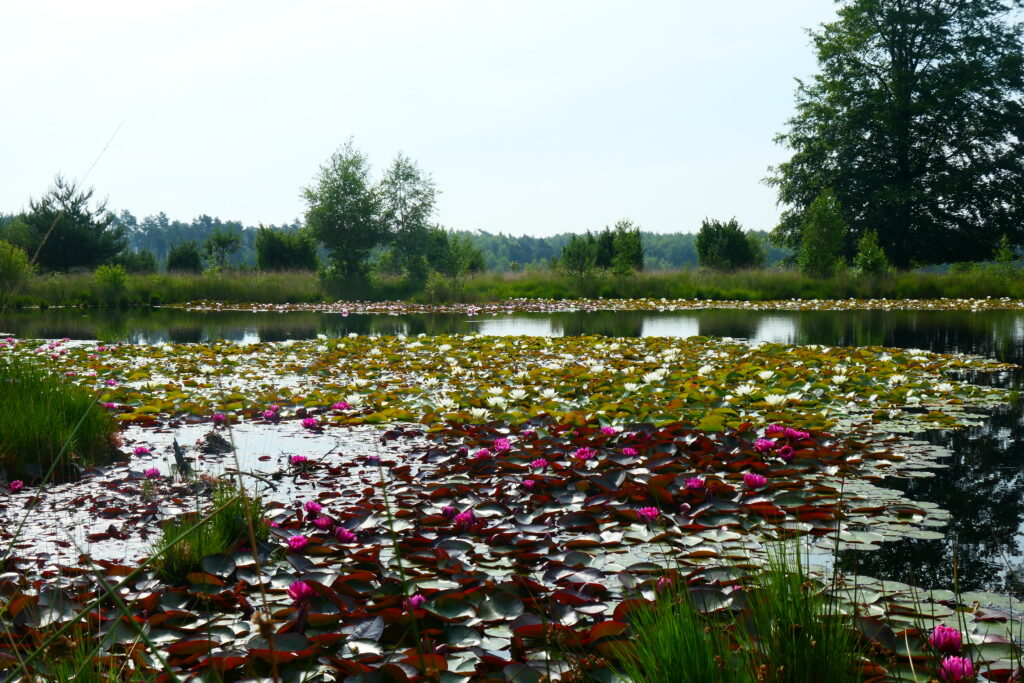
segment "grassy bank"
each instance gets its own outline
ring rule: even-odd
[[[422,303],[485,303],[517,298],[569,299],[574,298],[680,298],[752,300],[879,298],[902,299],[1024,297],[1024,279],[1016,272],[1006,273],[980,267],[967,272],[945,273],[902,272],[883,276],[861,276],[847,273],[828,279],[813,279],[788,270],[747,270],[727,273],[699,270],[638,273],[626,277],[600,272],[581,278],[554,271],[519,273],[489,273],[453,279],[434,275],[419,288],[396,278],[376,278],[363,298],[376,301],[406,299]],[[258,273],[226,273],[130,275],[113,287],[88,273],[36,276],[10,298],[15,307],[98,305],[158,305],[204,300],[231,303],[306,303],[337,300],[322,288],[313,272]]]

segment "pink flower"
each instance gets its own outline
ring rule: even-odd
[[[331,527],[333,523],[329,517],[323,516],[318,516],[314,521],[314,526],[321,531],[325,531]]]
[[[475,515],[472,510],[467,510],[454,516],[453,521],[458,528],[466,528],[473,524],[476,520]]]
[[[267,411],[272,413],[276,415],[279,412],[280,406],[276,404],[272,404],[268,407]]]
[[[646,522],[654,522],[660,515],[660,511],[655,507],[642,507],[637,512],[638,518]]]
[[[265,520],[269,528],[279,528],[281,524],[276,521],[267,519],[268,520]]]
[[[406,610],[410,612],[419,609],[426,602],[426,598],[418,593],[416,593],[404,601],[403,604]]]
[[[468,453],[469,452],[467,447],[466,446],[462,446],[457,450],[457,454],[461,457],[465,457]]]
[[[482,448],[477,451],[474,455],[474,459],[486,459],[491,457],[491,451],[486,448]]]
[[[798,430],[790,428],[785,428],[784,433],[785,437],[791,441],[798,441],[809,438],[810,436],[809,432],[803,431]]]
[[[311,500],[304,503],[304,508],[307,513],[314,514],[321,512],[323,509],[322,505],[316,501]]]
[[[340,526],[335,528],[334,532],[334,536],[340,543],[351,543],[355,542],[357,538],[356,534],[345,528]]]
[[[548,466],[548,461],[543,458],[539,458],[534,460],[530,462],[530,467],[534,469],[542,469]]]
[[[133,454],[137,456],[147,455],[151,453],[151,450],[146,446],[139,445],[133,449]]]
[[[314,589],[305,582],[300,580],[292,583],[289,587],[287,592],[289,596],[297,603],[308,598],[312,597],[315,593]]]
[[[622,450],[622,454],[626,456],[636,456],[638,453],[637,449],[630,447],[624,447]]]
[[[587,447],[582,447],[575,450],[572,455],[577,458],[584,460],[589,460],[595,456],[595,452],[591,448]]]
[[[954,655],[960,652],[962,645],[962,635],[958,629],[942,625],[938,625],[934,629],[930,637],[929,642],[935,649],[944,654],[949,655]]]
[[[143,473],[146,479],[155,479],[160,478],[161,474],[159,469],[154,467],[155,468],[149,468],[144,470]]]
[[[308,543],[309,539],[303,535],[298,535],[288,538],[288,544],[290,549],[295,552],[301,551]]]
[[[656,588],[656,592],[661,593],[665,591],[670,588],[672,584],[672,580],[667,576],[663,576],[657,581]]]
[[[795,452],[793,448],[787,444],[778,450],[778,454],[781,459],[785,462],[790,463],[794,458]]]
[[[316,417],[309,417],[302,419],[301,424],[302,427],[310,430],[317,429],[321,426],[319,422]]]
[[[454,518],[458,514],[458,510],[454,507],[450,505],[447,505],[442,508],[442,512],[443,516],[449,519]]]
[[[110,386],[112,387],[117,385],[117,380],[112,378],[105,380],[105,382],[106,386]]]
[[[305,464],[309,461],[308,457],[301,455],[294,455],[290,457],[290,463],[294,466],[300,466]]]
[[[511,444],[508,438],[499,438],[494,441],[493,447],[495,452],[503,452],[511,450]]]
[[[766,429],[766,436],[776,435],[779,436],[784,436],[786,429],[783,425],[777,424],[770,424]]]
[[[534,489],[537,483],[535,480],[527,479],[522,482],[522,487],[528,490]]]
[[[112,402],[103,402],[101,405],[108,410],[115,409],[119,406],[116,403]]]
[[[768,452],[775,446],[775,442],[773,439],[759,438],[754,442],[754,449],[759,453],[763,454]]]
[[[608,436],[616,435],[618,431],[615,427],[609,426],[605,426],[600,429],[601,434]]]
[[[8,488],[11,493],[16,493],[24,488],[24,482],[21,480],[14,480],[9,483]]]
[[[532,429],[526,429],[528,430],[523,430],[520,434],[521,437],[525,439],[531,439],[537,437],[537,432]]]
[[[762,475],[751,472],[746,472],[743,477],[744,484],[751,489],[757,489],[766,485],[767,479]]]
[[[350,410],[351,406],[348,402],[344,401],[340,401],[331,405],[331,408],[336,411],[341,411]]]
[[[974,671],[972,661],[965,657],[950,656],[943,659],[941,663],[939,672],[941,680],[948,683],[957,683],[969,681],[974,678]]]
[[[220,412],[212,414],[211,419],[212,423],[216,426],[221,426],[227,423],[227,416]]]
[[[277,412],[268,409],[263,411],[262,415],[265,420],[272,421],[277,419]]]
[[[687,478],[685,481],[685,488],[689,490],[700,490],[705,488],[705,482],[703,478],[697,477]]]
[[[377,466],[381,465],[381,459],[377,456],[367,456],[365,459],[366,464],[371,465]]]

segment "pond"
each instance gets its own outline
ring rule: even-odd
[[[190,312],[181,310],[140,308],[124,310],[80,310],[18,311],[0,315],[0,331],[24,338],[95,339],[145,344],[203,342],[221,339],[243,343],[344,336],[350,333],[382,335],[459,334],[567,336],[590,334],[622,337],[702,335],[801,345],[858,346],[875,345],[974,354],[1024,365],[1024,311],[784,311],[716,310],[663,312],[618,311],[500,314],[496,315],[434,314],[377,315],[306,312]],[[1024,418],[1019,400],[987,417],[983,424],[956,431],[930,430],[917,436],[952,453],[930,478],[888,478],[885,485],[899,489],[909,499],[934,503],[951,513],[944,540],[907,539],[884,543],[877,552],[841,552],[840,565],[846,570],[931,588],[950,588],[956,565],[960,589],[1024,595],[1024,586],[1018,578],[1024,570]],[[1022,375],[1020,370],[971,378],[1018,390]]]

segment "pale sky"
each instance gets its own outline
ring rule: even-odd
[[[515,0],[208,0],[140,1],[0,0],[0,212],[17,212],[47,189],[57,171],[80,180],[98,159],[85,181],[116,210],[127,209],[139,217],[161,211],[185,222],[202,213],[252,224],[288,222],[305,211],[300,192],[331,153],[351,136],[379,173],[401,151],[432,175],[440,191],[436,219],[449,228],[538,235],[599,228],[625,216],[655,232],[695,231],[703,217],[736,218],[748,229],[770,229],[778,217],[774,191],[760,183],[769,166],[787,157],[771,140],[793,113],[795,79],[816,71],[806,29],[835,17],[830,0]]]

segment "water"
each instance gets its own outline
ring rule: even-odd
[[[352,315],[306,312],[282,313],[215,312],[203,313],[164,309],[95,310],[61,309],[46,311],[19,311],[0,315],[0,330],[20,337],[90,339],[138,343],[199,342],[223,339],[239,342],[277,341],[349,334],[488,334],[648,336],[722,336],[792,344],[877,345],[977,354],[1024,366],[1024,311],[926,311],[782,312],[727,310],[680,312],[587,312],[469,316],[458,314]],[[846,570],[926,587],[945,588],[952,586],[955,563],[960,589],[1024,594],[1024,412],[1019,401],[992,415],[982,426],[954,432],[932,431],[919,436],[947,448],[954,454],[934,478],[888,480],[912,499],[933,502],[952,513],[946,539],[930,541],[908,539],[884,545],[880,551],[841,553],[840,564]],[[979,377],[977,381],[997,381],[1017,390],[1024,375],[1019,370],[996,377]]]

